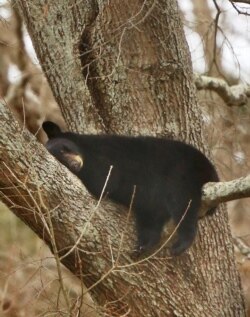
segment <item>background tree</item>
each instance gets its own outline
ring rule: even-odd
[[[201,220],[199,235],[193,248],[180,258],[168,259],[165,249],[152,258],[134,265],[129,256],[134,244],[132,227],[125,217],[108,211],[115,208],[112,204],[104,202],[95,209],[95,202],[84,189],[65,169],[49,159],[49,155],[24,132],[18,140],[11,138],[18,130],[5,108],[1,108],[1,119],[9,124],[2,126],[5,134],[2,141],[1,184],[4,201],[48,243],[56,254],[63,249],[62,261],[74,272],[82,278],[99,304],[108,311],[116,311],[118,315],[128,311],[130,316],[157,316],[164,315],[199,316],[208,315],[219,316],[244,316],[243,305],[233,258],[232,243],[225,214],[221,213],[212,219]],[[103,3],[98,5],[91,2],[84,6],[80,3],[43,4],[37,1],[32,4],[19,1],[18,5],[24,17],[43,68],[67,123],[74,131],[109,132],[136,134],[170,135],[197,145],[204,150],[204,140],[201,127],[201,114],[196,100],[192,81],[191,64],[177,9],[176,3],[169,4],[164,1],[124,3],[120,1],[115,4]],[[54,179],[61,180],[56,185]],[[18,195],[13,196],[17,189]],[[79,215],[79,210],[85,211]]]

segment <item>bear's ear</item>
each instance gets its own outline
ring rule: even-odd
[[[45,121],[47,122],[43,122],[42,126],[49,139],[56,137],[62,132],[59,126],[54,123],[50,121]]]

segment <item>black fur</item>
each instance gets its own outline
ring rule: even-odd
[[[104,193],[114,201],[129,207],[135,184],[136,190],[133,205],[133,209],[135,214],[138,237],[138,248],[140,252],[149,250],[159,242],[164,224],[169,220],[173,220],[177,226],[189,204],[190,205],[184,219],[180,224],[177,230],[178,234],[176,242],[171,246],[171,253],[176,256],[186,250],[192,243],[196,234],[199,208],[201,204],[201,189],[204,183],[218,181],[218,176],[213,166],[203,154],[193,147],[182,142],[162,138],[146,137],[133,137],[110,135],[83,135],[67,132],[63,134],[58,126],[51,122],[45,122],[42,127],[50,138],[46,145],[48,151],[80,178],[89,191],[97,197],[101,195],[111,164],[113,168]],[[78,164],[76,169],[68,160],[67,155],[82,159],[83,166]]]

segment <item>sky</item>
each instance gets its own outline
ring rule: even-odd
[[[219,4],[222,11],[219,22],[223,20],[223,24],[218,23],[221,27],[223,25],[222,29],[225,36],[219,31],[217,39],[217,45],[222,48],[222,65],[229,73],[233,73],[238,78],[240,82],[245,82],[250,84],[250,16],[240,15],[238,14],[231,4],[229,0],[217,0],[218,5]],[[203,56],[204,54],[201,36],[186,26],[184,28],[189,47],[191,52],[194,71],[199,73],[203,73],[206,71]],[[192,0],[179,0],[179,6],[184,13],[189,25],[195,22],[195,18],[192,12],[193,8]],[[242,4],[237,4],[237,7],[250,14],[250,5]],[[213,0],[208,0],[208,4],[214,15],[215,16],[217,12]]]

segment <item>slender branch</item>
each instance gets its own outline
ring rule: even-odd
[[[250,4],[250,0],[229,0],[232,2],[237,3],[241,3]]]
[[[235,2],[236,3],[243,3],[250,4],[250,0],[230,0],[231,3],[233,8],[235,9],[238,14],[242,15],[249,16],[250,14],[247,12],[248,8],[243,8],[236,6]],[[246,11],[241,11],[244,10]]]
[[[194,77],[195,83],[198,90],[205,89],[213,90],[213,91],[217,92],[219,96],[223,99],[228,106],[241,106],[247,104],[248,100],[250,96],[250,85],[245,84],[241,84],[230,86],[228,85],[226,81],[218,78],[215,78],[207,76],[195,74]]]
[[[214,63],[220,75],[221,73],[218,63],[217,58],[218,45],[217,47],[217,37],[219,29],[219,19],[222,12],[219,6],[215,0],[213,0],[214,4],[215,7],[217,11],[216,16],[214,20],[214,35],[213,52],[213,57],[212,62],[210,66],[210,71],[213,64]]]

